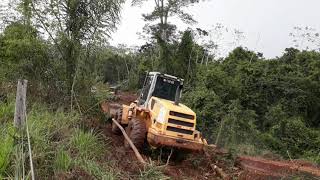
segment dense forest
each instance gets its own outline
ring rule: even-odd
[[[141,88],[144,75],[149,71],[157,71],[181,77],[185,80],[182,102],[192,108],[197,114],[198,128],[210,142],[236,153],[253,155],[270,154],[286,159],[305,159],[320,165],[320,52],[316,50],[302,50],[297,47],[289,47],[283,51],[283,56],[270,59],[265,58],[262,53],[250,50],[235,43],[236,47],[225,57],[219,57],[215,52],[219,47],[214,41],[200,44],[199,39],[205,39],[211,31],[195,28],[196,20],[184,10],[198,1],[173,0],[164,4],[156,1],[153,12],[142,15],[146,23],[142,33],[147,42],[143,46],[134,48],[124,46],[112,47],[108,42],[111,33],[115,31],[120,21],[121,8],[124,0],[46,0],[40,1],[22,0],[13,2],[9,12],[14,11],[15,17],[6,12],[2,12],[3,25],[0,37],[0,134],[3,138],[0,144],[0,177],[19,176],[19,154],[16,150],[13,125],[14,99],[16,83],[19,78],[29,80],[28,91],[28,115],[30,120],[34,145],[35,163],[38,170],[38,176],[57,175],[56,172],[67,171],[73,166],[79,166],[99,179],[119,179],[119,174],[110,168],[112,164],[97,164],[95,160],[104,147],[100,143],[102,136],[82,127],[88,117],[98,117],[103,119],[98,108],[90,108],[106,97],[98,97],[92,94],[92,87],[109,86],[118,86],[124,91],[136,92]],[[181,31],[167,20],[172,17],[177,17],[191,27],[186,30]],[[145,1],[134,0],[131,5],[138,6]],[[72,151],[80,152],[77,157],[73,157],[68,153]],[[234,30],[236,43],[240,32]],[[101,169],[109,169],[108,174],[101,173]],[[57,131],[61,140],[51,140],[57,136]],[[53,168],[45,168],[51,164],[55,164]],[[69,131],[64,130],[78,127]],[[87,143],[84,147],[81,143]]]

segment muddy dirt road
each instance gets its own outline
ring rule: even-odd
[[[303,179],[320,179],[320,168],[310,163],[299,161],[277,161],[269,160],[258,157],[240,156],[235,159],[235,161],[230,161],[227,154],[222,155],[218,153],[212,152],[212,157],[209,161],[204,154],[189,154],[182,160],[171,160],[168,166],[164,166],[162,170],[165,174],[173,179],[198,179],[202,180],[211,179],[221,179],[211,167],[212,164],[219,166],[227,175],[227,179],[291,179],[295,177],[299,177]],[[108,157],[115,162],[117,167],[128,172],[127,176],[123,179],[133,177],[140,173],[141,168],[133,152],[123,147],[123,142],[124,140],[122,136],[114,135],[111,131],[111,123],[101,123],[101,121],[93,122],[92,126],[101,130],[106,138],[110,139],[112,151],[112,155]],[[161,165],[165,164],[165,159],[159,157],[159,152],[146,152],[148,151],[142,153],[143,158],[147,161],[151,161],[156,165]],[[128,104],[133,101],[136,100],[137,96],[131,93],[120,92],[117,97],[114,103],[124,104]],[[101,108],[103,111],[104,105],[102,104]]]

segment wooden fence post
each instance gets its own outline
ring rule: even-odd
[[[14,123],[15,127],[20,128],[25,124],[26,104],[26,99],[27,85],[28,81],[26,80],[20,80],[19,78],[17,88],[16,101],[14,119]]]

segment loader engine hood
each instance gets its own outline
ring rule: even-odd
[[[170,114],[171,111],[171,114],[177,113],[175,114],[184,114],[189,117],[186,118],[189,119],[196,120],[196,113],[184,104],[180,103],[177,105],[172,101],[167,100],[158,98],[156,97],[152,97],[149,104],[150,104],[150,109],[153,109],[155,105],[161,107],[158,107],[164,109]],[[194,117],[191,117],[192,116]]]
[[[154,127],[159,129],[161,133],[168,136],[177,137],[193,140],[200,137],[199,133],[196,130],[196,115],[191,109],[186,106],[182,104],[177,105],[172,101],[161,99],[156,97],[152,97],[150,101],[149,106],[152,122]]]

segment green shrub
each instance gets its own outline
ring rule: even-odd
[[[98,102],[109,99],[112,95],[110,91],[110,87],[109,89],[108,85],[104,84],[100,82],[98,83],[96,83],[92,88],[92,92],[97,102]]]
[[[247,110],[243,108],[238,100],[234,100],[236,101],[231,101],[230,105],[228,106],[227,113],[222,119],[220,126],[217,126],[215,132],[218,132],[216,136],[217,138],[220,137],[220,138],[216,140],[217,144],[223,147],[227,148],[231,147],[235,145],[246,144],[246,145],[250,144],[254,144],[256,140],[255,137],[258,133],[255,123],[256,119],[256,115],[254,111],[250,110]]]
[[[312,150],[311,150],[304,152],[304,153],[302,157],[305,159],[315,163],[318,165],[320,165],[320,151]]]
[[[79,157],[85,159],[98,159],[104,152],[104,143],[102,143],[101,136],[100,134],[95,134],[93,131],[85,132],[79,129],[77,129],[72,136],[70,140],[70,147],[75,149],[76,152]]]
[[[319,131],[306,127],[305,123],[301,117],[291,117],[293,118],[284,119],[281,121],[271,129],[271,134],[265,137],[266,144],[270,147],[275,150],[282,155],[287,157],[289,152],[292,158],[296,158],[303,157],[304,152],[314,152],[314,156],[318,155],[317,154],[316,149],[320,148],[320,135]]]
[[[59,172],[60,171],[65,171],[63,172],[69,171],[72,165],[72,160],[69,154],[67,154],[69,153],[61,149],[57,152],[55,159],[54,165],[55,171]]]

